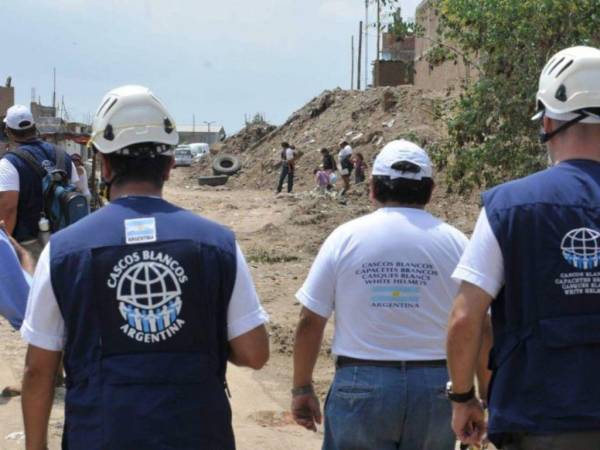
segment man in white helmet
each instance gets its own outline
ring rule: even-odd
[[[226,394],[225,374],[227,361],[259,370],[268,360],[268,340],[264,324],[267,318],[261,306],[243,256],[232,231],[162,200],[162,188],[173,166],[172,150],[178,141],[174,120],[149,89],[138,86],[125,86],[108,92],[94,118],[92,144],[102,157],[103,176],[110,187],[111,204],[53,236],[38,264],[21,333],[29,344],[23,383],[23,408],[27,449],[44,449],[47,443],[47,425],[53,397],[53,377],[62,352],[67,376],[63,448],[72,450],[137,449],[235,449],[230,408]]]
[[[600,385],[597,381],[600,363],[600,50],[588,47],[574,47],[562,51],[552,57],[542,71],[537,99],[538,111],[534,119],[542,121],[541,140],[547,144],[552,168],[497,187],[483,194],[483,207],[470,243],[453,276],[463,282],[452,313],[448,335],[448,356],[454,402],[453,430],[462,441],[474,444],[480,441],[486,430],[483,409],[473,390],[474,367],[481,341],[481,329],[491,305],[494,336],[494,346],[490,360],[493,375],[489,393],[489,436],[496,445],[506,449],[600,449]]]

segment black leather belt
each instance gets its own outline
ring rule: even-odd
[[[350,366],[365,366],[388,367],[446,367],[447,363],[446,360],[434,360],[412,361],[389,361],[365,360],[342,356],[338,356],[336,362],[336,368],[340,368]]]

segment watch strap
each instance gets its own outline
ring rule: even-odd
[[[473,386],[468,392],[464,393],[455,393],[450,390],[448,390],[447,395],[448,399],[453,402],[458,403],[465,403],[475,398],[475,389]]]

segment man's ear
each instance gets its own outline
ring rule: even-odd
[[[369,179],[369,198],[373,205],[377,205],[376,195],[376,191],[375,184],[373,180],[373,179],[372,175]]]
[[[101,153],[99,153],[101,161],[101,173],[102,177],[104,180],[109,181],[112,179],[112,166],[111,166],[109,158],[105,155]]]
[[[174,157],[170,157],[170,162],[167,166],[163,175],[163,179],[165,182],[169,180],[171,171],[173,168],[175,164],[175,160]]]
[[[543,118],[542,127],[545,133],[549,134],[550,133],[554,130],[554,122],[549,117],[545,116]]]

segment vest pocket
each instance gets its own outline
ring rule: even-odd
[[[539,329],[542,340],[547,347],[554,348],[562,348],[574,346],[600,344],[600,315],[575,316],[562,317],[547,319],[543,319],[539,321]]]

